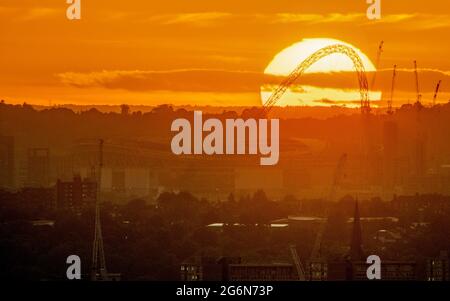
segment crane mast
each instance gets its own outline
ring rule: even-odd
[[[395,85],[396,75],[396,71],[397,65],[394,65],[393,70],[392,81],[391,86],[390,97],[388,101],[388,110],[387,112],[390,116],[393,112],[392,105],[393,101],[393,97]]]
[[[439,80],[437,84],[433,98],[433,106],[437,105],[436,104],[436,101],[438,93],[440,88],[441,82],[441,80]]]
[[[371,84],[370,86],[370,90],[373,91],[377,75],[378,70],[380,63],[381,55],[383,51],[383,49],[384,41],[381,41],[378,48],[376,63],[376,69],[372,78]]]
[[[421,100],[422,95],[420,94],[419,81],[417,66],[417,62],[415,59],[414,64],[415,79],[416,87],[416,101],[419,103]]]
[[[295,265],[298,276],[298,280],[300,281],[304,281],[306,280],[305,273],[303,266],[299,258],[295,245],[289,245],[290,249],[291,255]]]

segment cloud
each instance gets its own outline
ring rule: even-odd
[[[120,89],[134,91],[171,91],[206,92],[227,92],[231,93],[259,91],[261,83],[268,82],[275,83],[279,81],[272,76],[268,76],[261,73],[253,72],[214,70],[190,69],[185,70],[157,71],[106,71],[87,73],[78,73],[70,72],[57,75],[62,82],[69,85],[81,88],[100,87],[111,89]]]
[[[419,17],[419,14],[393,14],[389,15],[384,15],[378,20],[372,20],[368,21],[366,18],[367,23],[366,24],[382,23],[389,24],[410,21],[415,18]]]
[[[278,13],[274,14],[235,15],[229,16],[229,19],[238,19],[253,20],[266,23],[275,24],[305,24],[309,25],[330,24],[339,24],[352,23],[356,25],[363,26],[395,25],[407,30],[427,30],[450,27],[450,15],[446,14],[425,14],[421,13],[403,14],[383,14],[381,20],[368,20],[366,14],[362,13],[347,13],[349,14],[335,13],[322,14],[314,13]]]
[[[361,13],[342,14],[338,13],[325,14],[297,13],[271,13],[263,14],[259,13],[251,14],[234,14],[223,12],[203,12],[201,13],[175,14],[157,15],[145,18],[145,21],[150,22],[155,22],[164,25],[184,24],[205,25],[210,25],[218,21],[223,21],[225,20],[230,22],[243,21],[247,23],[250,21],[260,23],[279,24],[302,23],[311,24],[334,23],[363,22],[367,21],[366,15]]]
[[[337,13],[327,14],[301,14],[283,13],[279,13],[270,18],[272,23],[307,23],[311,24],[330,23],[334,23],[353,22],[362,20],[367,17],[362,13],[344,14]]]
[[[325,99],[314,100],[313,103],[325,105],[347,105],[352,104],[350,105],[358,106],[360,105],[360,101],[359,100],[353,101],[355,100],[332,100],[324,98]]]
[[[192,13],[174,14],[158,15],[147,18],[143,21],[151,22],[155,22],[164,25],[172,25],[187,24],[199,26],[207,26],[219,21],[232,17],[233,15],[229,13],[221,12],[203,12],[199,13]]]
[[[441,13],[437,10],[435,14],[427,13],[418,13],[382,14],[381,20],[373,20],[369,21],[366,16],[365,12],[335,13],[322,13],[318,12],[298,13],[285,12],[251,13],[232,13],[228,11],[195,11],[195,5],[193,7],[194,11],[189,13],[179,13],[159,14],[149,15],[149,11],[136,9],[122,10],[116,10],[108,9],[97,11],[101,14],[103,19],[112,20],[125,20],[143,23],[149,22],[165,26],[174,25],[210,26],[222,22],[244,22],[247,24],[251,22],[271,24],[289,24],[293,23],[308,24],[353,23],[364,26],[376,26],[384,24],[401,24],[403,29],[410,30],[427,30],[450,27],[450,15],[445,13]],[[28,7],[23,4],[17,4],[12,1],[10,5],[4,4],[0,7],[0,15],[14,16],[23,21],[42,19],[51,17],[61,13],[61,6],[54,5],[49,4],[44,7],[36,7],[32,8]]]
[[[174,91],[197,92],[225,92],[230,93],[257,92],[262,87],[268,88],[277,86],[284,78],[255,72],[197,69],[186,69],[184,70],[156,71],[106,71],[87,73],[80,73],[70,72],[57,75],[62,82],[69,85],[81,88],[102,87],[108,89],[119,89],[133,91]],[[356,74],[352,72],[335,72],[331,73],[320,73],[304,74],[294,85],[290,90],[300,92],[304,91],[301,85],[335,89],[350,90],[358,89],[358,83]],[[420,69],[419,73],[421,93],[434,92],[438,80],[442,80],[441,92],[450,92],[450,72],[432,69]],[[414,69],[399,69],[397,70],[396,91],[415,91],[415,80]],[[387,92],[391,89],[392,69],[379,70],[377,80],[374,90]],[[368,73],[369,82],[373,74]]]
[[[217,55],[209,55],[211,56],[207,56],[207,58],[213,61],[219,61],[229,63],[240,63],[250,60],[246,57],[238,56]]]
[[[293,85],[306,85],[325,88],[346,89],[358,89],[358,80],[356,74],[353,72],[334,72],[332,73],[317,73],[305,74]],[[420,87],[421,93],[429,93],[434,92],[436,85],[439,80],[442,80],[441,92],[450,92],[450,73],[446,71],[435,70],[431,69],[419,69],[419,75]],[[415,77],[414,70],[408,69],[397,69],[397,73],[395,87],[395,91],[415,92]],[[374,90],[386,92],[390,92],[392,80],[392,70],[386,70],[388,69],[378,71]],[[369,84],[374,73],[367,73],[367,76]]]
[[[345,89],[358,89],[358,82],[356,74],[352,72],[335,72],[333,73],[320,73],[306,74],[299,80],[299,84],[306,85],[312,85],[317,87]],[[444,92],[450,92],[450,72],[432,69],[419,69],[419,75],[420,87],[421,93],[427,93],[434,92],[436,85],[439,80],[442,80],[441,91]],[[414,70],[410,69],[397,69],[397,73],[395,87],[395,91],[415,92],[415,77]],[[378,91],[389,92],[391,88],[392,78],[392,70],[389,69],[386,69],[378,71],[374,90]],[[367,76],[369,83],[374,73],[367,73]]]
[[[235,22],[244,21],[248,23],[248,21],[273,24],[305,24],[309,25],[320,24],[335,24],[352,23],[362,26],[398,25],[407,30],[428,30],[432,29],[450,27],[450,15],[446,14],[423,14],[419,13],[409,14],[384,14],[380,20],[373,20],[369,21],[364,13],[347,13],[349,14],[335,13],[322,14],[316,13],[274,13],[262,14],[258,13],[252,14],[233,14],[225,12],[203,12],[199,13],[171,14],[154,16],[145,18],[145,22],[155,22],[164,25],[171,25],[188,24],[198,26],[208,26],[222,22]]]
[[[356,13],[342,14],[338,13],[322,14],[309,14],[287,13],[277,13],[279,14],[265,16],[269,23],[280,23],[284,24],[293,23],[319,24],[332,23],[354,23],[366,26],[378,26],[382,24],[403,24],[405,29],[411,29],[415,30],[419,29],[426,30],[438,28],[449,27],[450,25],[450,15],[428,14],[422,14],[418,13],[410,14],[383,14],[380,20],[368,20],[365,13]]]
[[[445,71],[437,69],[429,68],[419,68],[418,71],[420,73],[435,73],[440,74],[444,76],[450,76],[450,71]],[[406,72],[415,72],[415,70],[411,68],[397,68],[397,71]],[[382,69],[379,71],[392,71],[392,69]]]
[[[434,29],[450,27],[450,15],[446,14],[427,14],[417,13],[415,14],[403,14],[385,15],[379,20],[370,21],[366,21],[364,25],[369,26],[377,26],[383,24],[401,24],[402,29],[409,30],[430,30]]]

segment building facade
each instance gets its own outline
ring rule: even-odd
[[[10,189],[14,188],[14,137],[8,136],[0,136],[0,188],[5,188]]]
[[[95,204],[97,196],[97,183],[89,178],[82,179],[81,176],[74,176],[73,181],[65,182],[58,179],[56,186],[56,202],[58,208],[72,208],[70,209],[79,208],[91,204]]]
[[[441,251],[439,256],[436,258],[428,259],[426,265],[426,273],[428,281],[450,281],[449,258],[447,251]]]
[[[48,148],[32,148],[28,149],[27,158],[27,175],[25,185],[27,187],[48,187],[50,184],[50,152]]]
[[[208,257],[194,257],[182,263],[180,269],[182,281],[288,281],[299,280],[294,265],[285,263],[264,263],[258,264],[242,263],[240,257],[221,257],[217,259]]]

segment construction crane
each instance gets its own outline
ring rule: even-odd
[[[417,103],[420,103],[422,95],[420,94],[419,81],[417,66],[417,62],[415,59],[414,64],[415,79],[416,87],[416,99]]]
[[[298,276],[298,280],[300,281],[304,281],[306,280],[305,273],[303,266],[299,258],[295,245],[290,244],[292,245],[289,246],[290,248],[291,255],[295,265]]]
[[[441,80],[439,80],[437,84],[433,98],[433,106],[437,105],[436,104],[436,101],[438,93],[440,88],[441,82]]]
[[[388,108],[387,113],[390,115],[394,114],[393,113],[392,105],[393,101],[393,97],[395,85],[396,75],[396,71],[397,65],[394,65],[393,70],[392,80],[391,87],[390,97],[388,101]]]
[[[334,173],[333,178],[328,196],[328,201],[330,202],[334,201],[335,196],[337,187],[339,187],[342,181],[344,174],[344,170],[347,160],[347,154],[343,153],[340,157]],[[312,261],[320,259],[321,248],[323,237],[325,231],[328,218],[329,208],[328,210],[328,206],[325,211],[326,220],[321,224],[314,243],[310,258],[310,261]]]
[[[370,90],[373,91],[379,66],[382,52],[383,52],[383,49],[384,41],[381,41],[378,48],[376,63],[376,69],[372,78],[371,84],[370,86]]]

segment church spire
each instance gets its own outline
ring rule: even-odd
[[[352,235],[351,240],[350,250],[349,257],[350,255],[350,260],[354,261],[363,260],[362,242],[362,238],[361,227],[359,209],[358,205],[358,201],[356,201],[355,204]]]

